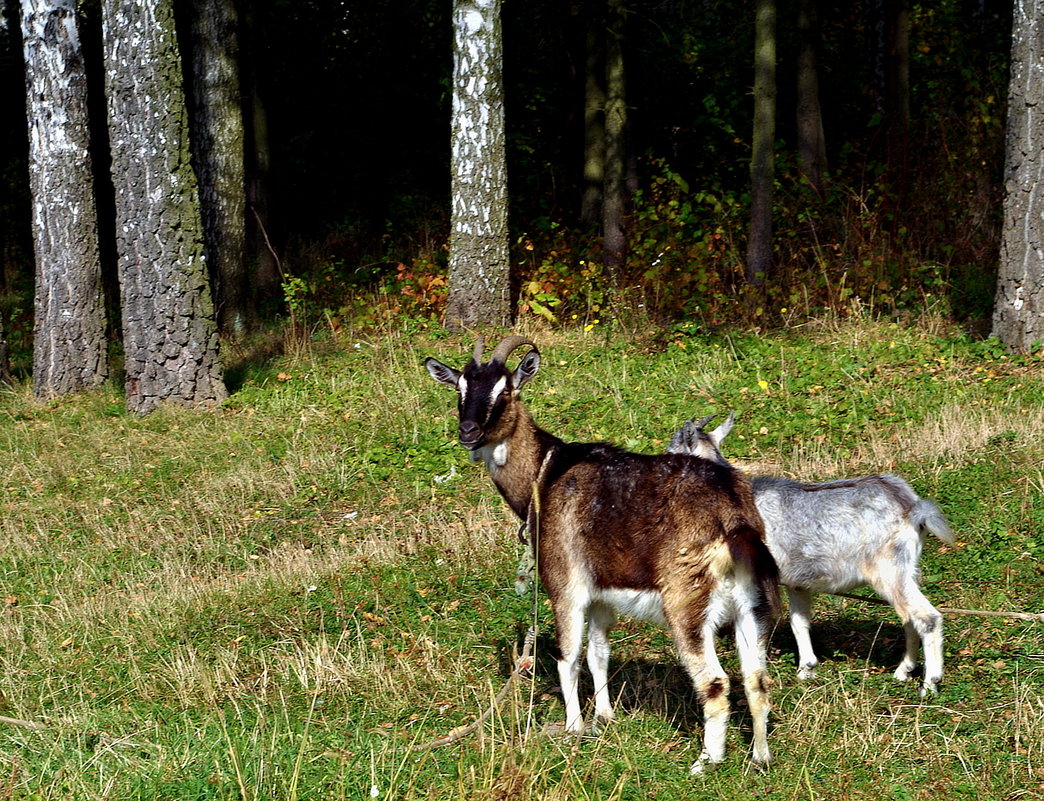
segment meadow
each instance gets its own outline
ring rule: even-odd
[[[611,682],[619,717],[599,735],[566,740],[547,729],[563,717],[553,657],[553,624],[538,587],[516,593],[517,523],[484,472],[455,442],[455,397],[422,369],[425,355],[461,366],[474,341],[418,322],[400,321],[377,330],[332,332],[297,340],[291,355],[263,359],[246,347],[225,351],[234,395],[221,409],[202,413],[167,408],[143,418],[126,414],[119,387],[38,405],[24,383],[0,392],[0,799],[759,799],[1044,799],[1044,622],[953,614],[945,618],[946,673],[939,695],[920,699],[917,682],[897,683],[890,676],[902,652],[902,629],[890,608],[822,595],[815,605],[813,638],[822,662],[814,681],[797,680],[790,629],[781,618],[771,641],[773,765],[757,771],[747,759],[750,722],[736,684],[727,761],[705,777],[687,773],[699,750],[701,714],[664,631],[625,620],[615,632]],[[726,445],[727,457],[749,469],[812,480],[888,470],[943,507],[958,538],[953,548],[929,540],[922,563],[924,592],[938,607],[1044,613],[1044,356],[1013,357],[933,316],[901,323],[855,314],[760,332],[705,333],[686,325],[665,329],[525,330],[541,346],[542,369],[522,395],[539,424],[565,439],[610,441],[642,452],[660,452],[686,418],[736,410],[737,424]],[[442,748],[418,748],[473,721],[501,691],[534,615],[538,623],[535,671],[513,682],[506,698],[482,727]],[[732,647],[725,648],[727,670],[739,675]]]

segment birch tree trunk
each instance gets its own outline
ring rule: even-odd
[[[244,129],[238,66],[237,14],[232,0],[194,0],[192,5],[193,75],[195,121],[193,142],[204,234],[204,252],[214,284],[218,324],[223,331],[239,334],[254,326],[254,312],[245,260],[245,218]]]
[[[1005,190],[999,270],[993,317],[992,332],[1012,351],[1025,354],[1037,343],[1044,342],[1044,188],[1044,83],[1044,12],[1037,2],[1015,3],[1006,141]]]
[[[188,123],[174,23],[173,0],[102,0],[103,41],[113,183],[115,191],[118,270],[121,291],[128,410],[142,415],[164,402],[188,406],[211,406],[228,397],[222,374],[214,312],[203,248],[203,236],[196,181],[189,153]]]
[[[602,221],[603,229],[603,264],[614,271],[625,263],[627,246],[626,149],[627,109],[625,68],[623,50],[626,11],[623,0],[609,0],[606,43],[605,160],[605,180]]]
[[[86,75],[73,0],[21,0],[21,23],[26,71],[27,112],[30,146],[30,178],[36,271],[33,370],[34,393],[40,400],[99,386],[108,377],[106,325],[93,176],[90,157]]]
[[[449,297],[445,320],[447,328],[472,328],[483,325],[508,325],[510,321],[507,185],[504,133],[500,0],[455,0],[453,11],[454,52],[451,159],[451,225],[449,259]]]
[[[756,0],[754,104],[754,118],[750,172],[752,193],[750,230],[748,244],[745,277],[748,282],[755,285],[763,284],[772,267],[772,205],[774,170],[775,101],[776,91],[775,64],[776,60],[775,31],[776,10],[774,0]]]

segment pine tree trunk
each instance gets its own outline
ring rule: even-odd
[[[242,6],[243,60],[242,74],[246,98],[244,112],[245,119],[246,195],[247,208],[246,231],[246,255],[254,265],[251,295],[258,306],[264,308],[272,301],[282,301],[280,267],[271,248],[269,206],[270,149],[267,111],[259,89],[258,60],[264,51],[262,30],[252,3],[247,3]]]
[[[1038,2],[1015,5],[1006,140],[1005,187],[999,274],[994,307],[992,332],[1013,352],[1028,353],[1035,344],[1044,342],[1044,244],[1044,119],[1038,111],[1044,107],[1044,85],[1039,78],[1044,72],[1044,14]]]
[[[195,117],[193,143],[204,232],[205,254],[213,282],[219,328],[225,332],[240,334],[254,326],[255,316],[245,261],[245,216],[244,131],[239,77],[237,19],[233,0],[194,0],[192,20],[193,86]]]
[[[625,182],[627,167],[626,132],[627,126],[626,85],[623,49],[626,11],[623,0],[609,0],[606,46],[605,158],[605,185],[603,199],[603,263],[613,271],[618,270],[626,261],[627,239],[627,203]]]
[[[22,0],[22,26],[28,108],[32,218],[36,263],[33,381],[36,398],[45,399],[100,385],[108,377],[106,325],[94,187],[90,155],[86,75],[73,0]]]
[[[775,74],[776,51],[775,42],[775,26],[776,12],[774,0],[756,0],[755,48],[754,117],[751,167],[751,220],[745,276],[749,284],[761,285],[772,270],[772,206],[774,166],[775,100],[776,93]]]
[[[165,402],[188,406],[212,406],[228,396],[223,382],[214,312],[203,248],[203,236],[196,182],[189,153],[188,124],[171,0],[103,0],[103,38],[113,182],[115,190],[118,270],[121,289],[127,404],[132,413],[145,414]]]
[[[799,162],[803,176],[816,195],[822,195],[824,189],[823,182],[827,167],[825,141],[818,85],[818,62],[819,26],[816,0],[799,0],[798,7],[797,107],[797,133]]]
[[[900,208],[904,199],[909,181],[909,141],[911,122],[910,97],[910,14],[907,0],[888,0],[885,5],[887,17],[886,22],[887,50],[886,73],[886,111],[889,181]]]
[[[492,325],[502,326],[510,324],[507,175],[505,153],[500,0],[455,0],[453,12],[454,48],[451,167],[451,227],[449,257],[449,295],[445,324],[452,329]]]
[[[600,227],[605,176],[606,142],[605,115],[606,94],[604,85],[605,69],[605,47],[603,14],[588,13],[586,34],[583,191],[581,201],[580,221],[591,230]]]

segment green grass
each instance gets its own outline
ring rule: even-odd
[[[0,722],[0,799],[337,799],[396,798],[439,799],[1016,799],[1044,797],[1044,623],[953,615],[946,618],[946,676],[939,696],[921,701],[916,688],[890,679],[902,649],[900,628],[889,609],[826,596],[817,601],[813,634],[823,663],[814,682],[796,681],[789,627],[782,620],[772,640],[774,766],[754,771],[746,758],[750,722],[737,692],[728,759],[715,773],[694,780],[687,769],[699,751],[700,712],[664,632],[628,621],[616,632],[612,666],[619,719],[599,736],[567,741],[544,732],[563,717],[551,652],[553,627],[542,602],[536,669],[479,732],[432,752],[412,749],[474,719],[501,689],[533,612],[533,597],[514,593],[517,524],[485,475],[453,441],[455,399],[421,369],[426,354],[462,364],[473,342],[414,326],[311,343],[299,356],[238,369],[243,382],[222,411],[198,414],[170,409],[140,419],[126,415],[115,388],[39,406],[24,385],[0,394],[0,716],[44,724],[43,729]],[[683,419],[736,409],[739,421],[726,447],[737,463],[809,480],[890,469],[941,504],[959,536],[955,548],[928,543],[923,563],[926,594],[941,607],[1044,612],[1044,361],[1010,357],[931,318],[909,326],[862,320],[828,321],[774,333],[696,336],[684,328],[625,337],[601,332],[537,332],[544,366],[524,396],[539,423],[568,440],[606,439],[644,452],[660,452]]]

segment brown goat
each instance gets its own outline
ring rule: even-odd
[[[761,764],[768,761],[767,725],[770,706],[765,662],[768,622],[778,607],[777,569],[764,541],[763,528],[748,481],[732,467],[685,455],[640,455],[605,444],[566,443],[538,427],[519,399],[519,390],[538,372],[540,356],[535,344],[520,337],[508,337],[495,348],[488,362],[482,364],[483,340],[479,339],[472,358],[461,372],[429,357],[424,364],[435,380],[458,390],[459,440],[476,461],[483,459],[497,488],[515,513],[525,522],[539,574],[554,611],[559,652],[558,671],[565,703],[567,731],[579,733],[584,728],[577,688],[585,620],[588,631],[587,659],[595,686],[595,718],[607,722],[613,715],[608,688],[609,632],[619,611],[666,625],[674,638],[681,662],[691,677],[704,708],[704,746],[692,772],[724,759],[729,683],[715,650],[715,634],[724,624],[733,623],[748,703],[753,721],[753,759]],[[523,344],[533,347],[513,372],[504,364],[510,353]]]

